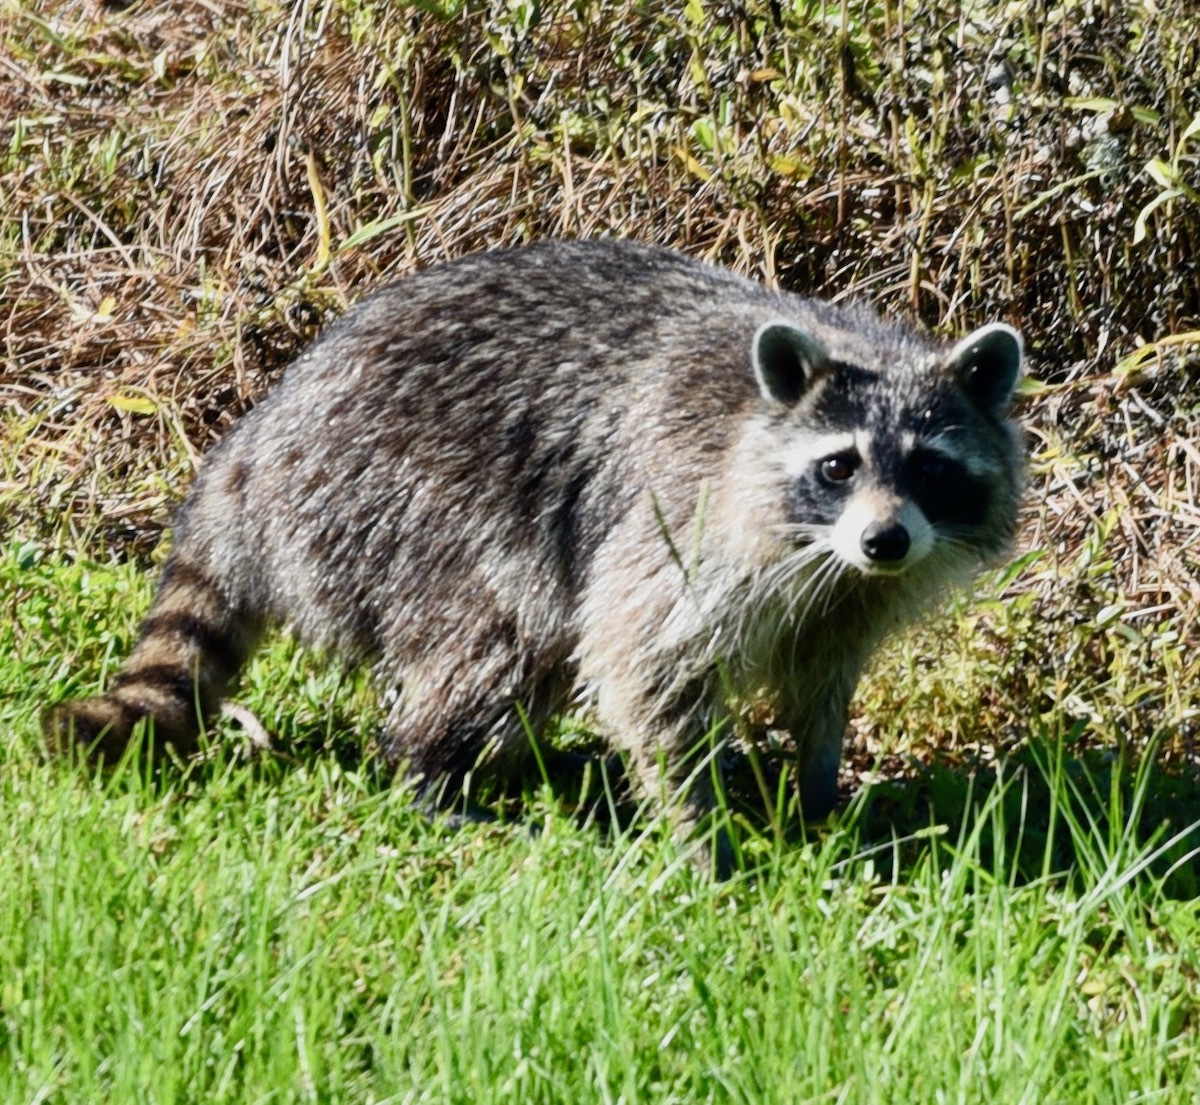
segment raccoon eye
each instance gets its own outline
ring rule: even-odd
[[[820,471],[823,478],[829,483],[839,483],[850,479],[856,470],[857,464],[853,458],[843,455],[827,457],[821,462]]]

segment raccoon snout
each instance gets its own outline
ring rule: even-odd
[[[865,574],[895,575],[907,571],[931,551],[935,536],[926,518],[915,504],[904,500],[896,501],[883,494],[867,490],[854,497],[846,505],[829,539],[833,549],[843,562]]]
[[[911,539],[907,528],[898,521],[872,522],[861,534],[860,545],[863,552],[871,561],[879,563],[893,563],[903,560],[907,555],[911,546]]]

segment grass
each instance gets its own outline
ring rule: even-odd
[[[1192,900],[1200,807],[1145,759],[1137,771],[1071,758],[1054,732],[1035,733],[1026,756],[983,772],[936,773],[911,785],[907,813],[894,779],[868,786],[830,825],[774,840],[762,819],[739,818],[749,869],[725,886],[697,877],[660,825],[637,820],[620,828],[577,821],[560,791],[531,786],[518,821],[453,830],[422,818],[404,788],[380,785],[369,765],[322,753],[331,741],[362,742],[372,723],[368,695],[280,640],[252,665],[238,698],[268,722],[287,717],[293,726],[273,754],[255,753],[231,731],[192,767],[147,774],[132,756],[111,776],[45,765],[37,755],[36,704],[60,693],[66,673],[111,671],[150,596],[146,576],[132,567],[54,564],[29,545],[11,549],[1,569],[12,616],[3,623],[0,726],[8,735],[0,781],[0,1098],[6,1101],[869,1102],[1189,1102],[1200,1076],[1200,926]],[[919,728],[934,700],[910,703],[909,722]],[[945,658],[949,666],[974,637],[965,633]],[[1172,821],[1151,812],[1174,800]]]

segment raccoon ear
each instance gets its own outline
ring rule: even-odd
[[[826,351],[818,341],[789,322],[773,320],[760,327],[753,339],[752,354],[754,374],[762,394],[768,401],[790,407],[795,405],[807,391],[814,377],[824,368],[828,359]]]
[[[955,345],[948,358],[948,367],[958,378],[963,388],[980,408],[988,413],[1001,414],[1007,409],[1021,373],[1023,358],[1023,343],[1020,333],[1004,323],[992,323],[973,331]]]

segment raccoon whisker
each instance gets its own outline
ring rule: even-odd
[[[779,594],[784,594],[791,590],[800,576],[822,561],[830,555],[830,550],[824,542],[815,542],[796,549],[760,573],[756,580],[753,588],[755,596],[759,601],[769,601]]]
[[[785,623],[792,625],[801,625],[806,619],[808,614],[812,607],[815,596],[820,592],[822,578],[830,570],[829,563],[824,563],[805,581],[804,586],[796,590],[792,596],[785,611]]]
[[[817,606],[818,600],[823,600],[820,608],[823,613],[827,613],[837,595],[840,583],[849,567],[840,557],[831,556],[814,575],[811,592],[799,618],[800,623],[806,622]]]
[[[769,592],[787,593],[799,583],[807,584],[802,578],[806,573],[810,576],[820,571],[832,554],[830,549],[825,543],[806,546],[787,557],[776,566],[772,573],[769,584]]]
[[[939,549],[946,555],[946,559],[969,566],[977,565],[984,555],[978,544],[977,534],[958,531],[943,526],[939,531]]]
[[[944,525],[939,528],[939,533],[943,541],[950,545],[966,550],[972,553],[978,553],[978,532],[966,527],[948,526]]]
[[[825,591],[825,601],[822,607],[822,615],[828,614],[842,591],[842,584],[845,577],[850,577],[850,584],[844,589],[848,592],[853,586],[854,578],[850,574],[850,566],[839,558],[834,558],[836,562],[836,569]]]
[[[828,597],[832,591],[836,590],[836,584],[842,573],[844,566],[840,558],[830,552],[794,593],[786,610],[786,620],[796,625],[801,625],[807,620],[817,601],[823,594]]]
[[[783,575],[780,564],[775,564],[768,569],[759,573],[749,581],[744,599],[736,613],[736,619],[733,631],[735,640],[742,642],[749,640],[753,630],[765,623],[772,600],[778,589],[778,581]]]
[[[771,590],[783,594],[791,592],[796,586],[807,587],[812,577],[821,571],[833,552],[825,542],[809,544],[797,550],[776,565],[773,574],[776,578],[771,579]]]
[[[801,548],[810,547],[814,544],[818,544],[827,539],[833,527],[822,524],[786,523],[775,527],[773,532],[784,540],[797,545]]]
[[[812,543],[803,546],[782,561],[778,566],[780,573],[778,584],[780,592],[790,596],[784,614],[784,622],[801,625],[817,607],[818,599],[825,598],[821,610],[827,611],[832,604],[848,566],[833,551],[829,543],[830,525],[794,523],[781,528],[792,537],[809,536]],[[801,575],[806,572],[808,576],[801,580]]]
[[[822,564],[830,555],[830,549],[823,543],[818,542],[798,548],[785,557],[764,569],[752,580],[738,614],[735,630],[736,640],[748,640],[753,634],[753,630],[768,627],[770,638],[778,638],[784,631],[784,626],[791,622],[791,608],[812,585],[814,576],[821,570]],[[788,596],[787,605],[782,607],[780,600]]]

